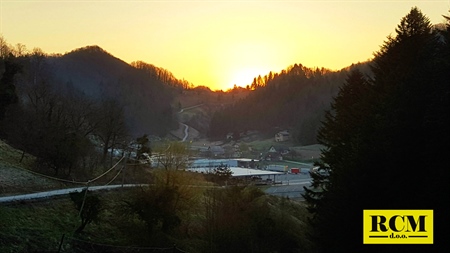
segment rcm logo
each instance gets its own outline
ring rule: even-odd
[[[433,244],[433,210],[363,210],[363,244]]]

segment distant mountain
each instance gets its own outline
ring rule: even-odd
[[[127,63],[113,56],[99,47],[97,46],[90,46],[74,50],[64,55],[55,57],[49,57],[47,61],[51,66],[54,74],[57,79],[73,86],[88,95],[94,97],[100,97],[110,93],[117,88],[117,81],[125,74],[135,70]]]
[[[74,89],[79,91],[90,97],[98,100],[107,99],[113,99],[117,101],[124,107],[128,126],[132,135],[137,136],[145,133],[153,135],[166,135],[171,128],[177,127],[177,123],[172,108],[170,104],[172,100],[176,87],[164,83],[158,76],[152,75],[142,69],[136,68],[113,56],[98,46],[90,46],[77,49],[61,56],[52,56],[46,57],[46,62],[49,70],[56,81],[62,85],[61,90]]]

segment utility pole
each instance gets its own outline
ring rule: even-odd
[[[87,195],[89,185],[90,181],[89,179],[88,182],[86,184],[85,194],[84,195],[82,204],[79,212],[79,216],[82,217],[82,213],[85,203],[85,202]]]
[[[122,188],[124,187],[125,173],[125,171],[128,159],[130,157],[131,153],[132,152],[128,152],[128,154],[126,157],[125,155],[124,164],[122,167],[123,171],[122,172]]]

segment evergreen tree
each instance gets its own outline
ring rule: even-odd
[[[321,168],[328,172],[314,178],[314,185],[324,189],[320,192],[308,189],[305,196],[314,215],[311,223],[315,240],[323,251],[334,251],[359,252],[392,250],[396,251],[427,250],[426,246],[384,245],[382,249],[374,246],[370,247],[362,244],[362,212],[366,209],[435,209],[435,250],[448,233],[444,229],[444,211],[442,201],[448,198],[448,172],[449,164],[445,154],[448,150],[448,131],[444,130],[449,126],[448,107],[449,81],[449,58],[444,58],[442,53],[449,40],[442,42],[437,34],[433,32],[429,19],[416,8],[412,8],[409,14],[402,19],[396,30],[397,35],[389,38],[376,54],[373,64],[374,79],[368,84],[355,71],[350,75],[333,104],[333,111],[328,113],[318,138],[327,148],[324,152]],[[344,233],[342,229],[344,223],[346,228]]]
[[[342,87],[332,106],[332,110],[327,112],[325,122],[318,135],[319,142],[328,148],[323,151],[323,161],[319,164],[319,169],[311,174],[313,181],[312,189],[305,188],[306,192],[304,196],[309,204],[309,210],[314,213],[318,213],[311,222],[313,226],[313,237],[323,249],[334,249],[347,241],[353,235],[335,232],[340,229],[341,223],[330,221],[346,220],[347,225],[353,229],[353,234],[360,232],[359,220],[351,222],[359,213],[349,209],[345,206],[338,203],[341,201],[355,203],[361,202],[361,195],[353,192],[354,188],[359,188],[358,181],[354,180],[359,174],[360,161],[355,158],[352,162],[349,158],[363,152],[363,144],[361,137],[364,133],[363,124],[368,105],[367,101],[368,91],[370,87],[367,80],[360,71],[355,70],[349,74],[346,82]]]

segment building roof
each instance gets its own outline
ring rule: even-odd
[[[212,151],[222,151],[225,149],[223,147],[219,146],[209,146],[208,149]]]
[[[242,158],[239,158],[235,159],[231,159],[234,160],[244,162],[251,162],[252,161],[256,162],[260,161],[256,159]]]
[[[285,174],[282,172],[278,172],[263,170],[252,169],[236,167],[229,167],[229,168],[232,172],[232,177],[253,176],[277,175]],[[206,167],[202,168],[189,168],[188,170],[190,171],[202,173],[212,173],[214,169],[210,168],[204,168]]]
[[[277,133],[277,135],[290,136],[290,134],[286,129],[285,131],[281,131]]]

